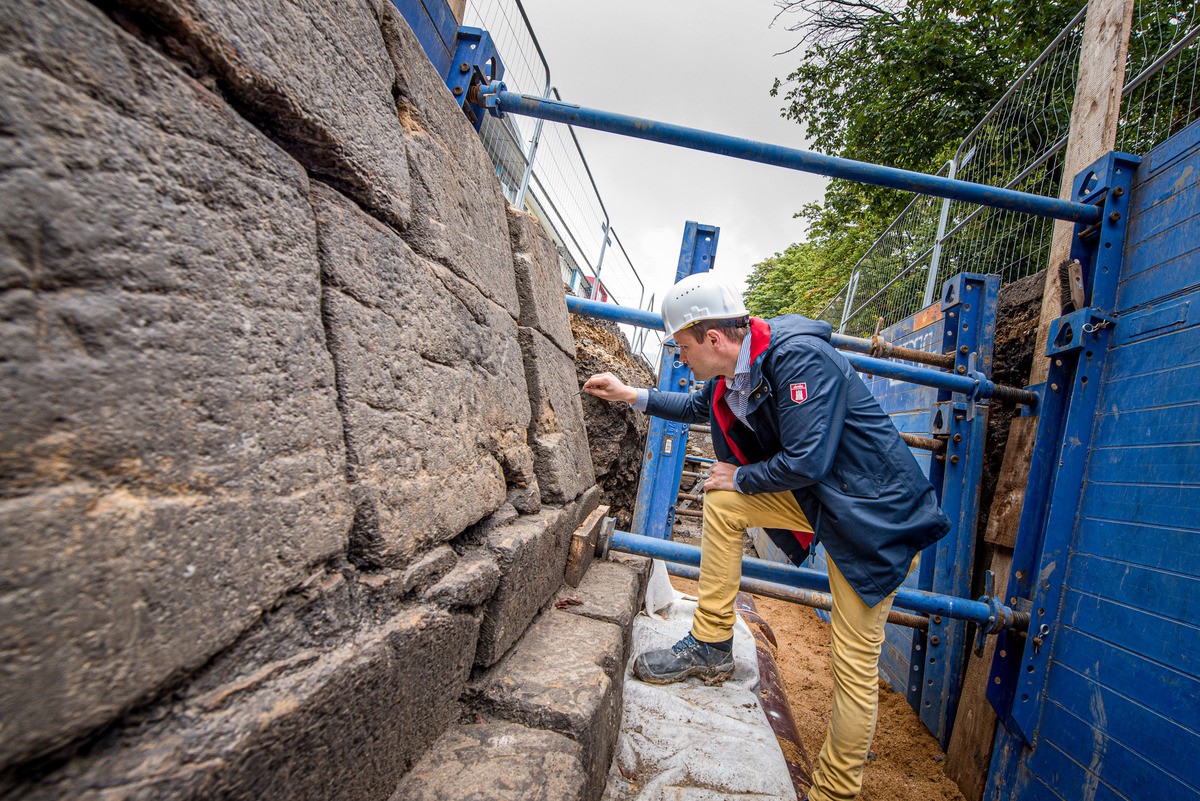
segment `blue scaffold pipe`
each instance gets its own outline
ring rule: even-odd
[[[579,315],[656,330],[664,330],[661,314],[635,308],[616,305],[582,298],[572,295],[566,295],[567,311]]]
[[[821,154],[576,105],[550,99],[507,91],[502,82],[493,82],[480,92],[488,105],[499,111],[608,132],[841,179],[946,198],[1050,218],[1091,224],[1100,221],[1100,207],[1065,200]]]
[[[937,615],[974,622],[990,628],[996,625],[997,620],[1010,624],[1014,617],[1010,608],[999,605],[995,606],[983,601],[976,601],[909,588],[901,587],[895,597],[894,606],[924,615]],[[608,549],[693,566],[699,566],[701,551],[698,547],[656,538],[642,536],[618,530],[612,533]],[[742,561],[742,573],[745,577],[797,588],[826,592],[830,591],[827,573],[752,557],[744,557]]]

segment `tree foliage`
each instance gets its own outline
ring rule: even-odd
[[[778,20],[798,35],[795,51],[803,54],[797,68],[774,84],[772,94],[786,101],[781,115],[802,125],[814,151],[853,159],[934,173],[1022,70],[1079,11],[1081,0],[779,0]],[[780,304],[779,309],[818,312],[848,278],[856,261],[912,198],[908,194],[835,179],[828,186],[823,203],[807,206],[796,213],[807,221],[807,241],[756,264],[746,302],[754,313],[764,313],[775,306],[754,306],[761,299],[775,302],[787,294],[780,288],[790,279],[794,281],[789,301]]]

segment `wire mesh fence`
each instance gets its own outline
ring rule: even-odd
[[[1197,91],[1200,72],[1200,10],[1194,0],[1160,0],[1151,3],[1144,0],[1136,5],[1132,24],[1121,113],[1118,123],[1117,149],[1136,154],[1144,153],[1200,116],[1200,96]]]
[[[1053,226],[1051,220],[957,201],[928,201],[940,205],[946,224],[939,229],[930,224],[931,214],[915,199],[861,259],[851,279],[821,316],[850,333],[869,335],[881,315],[887,325],[911,315],[934,299],[929,289],[937,290],[947,278],[964,271],[999,274],[1004,284],[1035,273],[1047,266]],[[952,161],[954,178],[1048,196],[1059,195],[1085,22],[1086,6],[1029,66],[959,146]],[[1116,149],[1137,154],[1145,152],[1199,117],[1200,12],[1194,0],[1140,0],[1135,6]],[[851,307],[834,321],[833,307]],[[925,293],[917,292],[924,278]]]
[[[479,133],[509,201],[532,212],[542,223],[558,249],[563,280],[573,293],[605,301],[647,309],[644,284],[615,229],[573,127],[543,123],[527,117],[508,115],[503,118],[485,117]],[[520,0],[468,0],[463,20],[466,25],[483,28],[492,35],[505,66],[505,81],[511,91],[561,99],[552,82],[551,70]],[[628,341],[652,363],[657,361],[658,346],[655,337],[641,334],[631,326],[620,326]]]

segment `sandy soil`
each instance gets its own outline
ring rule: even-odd
[[[963,801],[958,787],[943,773],[944,755],[938,744],[902,696],[894,692],[886,682],[881,681],[879,719],[872,751],[874,758],[868,761],[859,801]],[[829,625],[819,620],[813,610],[782,601],[753,596],[759,612],[770,624],[779,644],[776,657],[802,741],[810,761],[815,764],[826,733],[831,705],[833,681],[829,655],[830,641]],[[696,594],[695,582],[675,578],[671,581],[682,593]]]

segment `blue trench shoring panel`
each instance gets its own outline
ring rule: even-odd
[[[640,474],[632,527],[634,533],[669,540],[673,528],[689,430],[689,425],[651,417]],[[677,282],[688,276],[709,271],[714,266],[720,228],[688,221],[685,226],[675,280]],[[678,348],[672,339],[663,344],[659,373],[658,389],[665,392],[688,392],[693,388],[692,372],[678,360]]]
[[[1032,611],[1029,637],[1001,635],[988,694],[1000,717],[986,793],[988,801],[1024,801],[1043,798],[1200,799],[1200,606],[1200,347],[1200,123],[1193,123],[1141,159],[1113,153],[1075,179],[1075,197],[1101,197],[1105,224],[1079,238],[1072,253],[1085,267],[1086,306],[1055,321],[1047,351],[1052,359],[1013,565],[1012,594]]]

